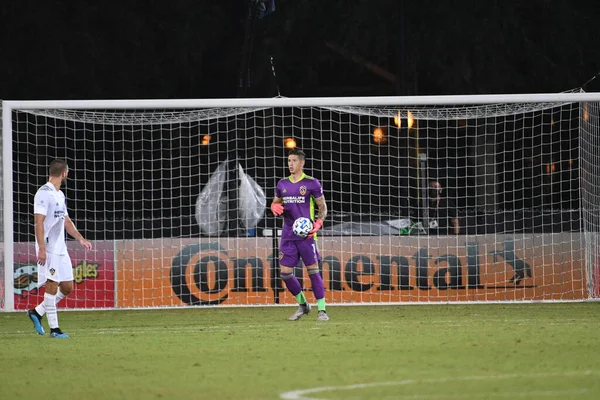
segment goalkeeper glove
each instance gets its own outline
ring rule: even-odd
[[[277,216],[282,215],[284,211],[284,208],[282,204],[280,203],[272,203],[270,208],[274,215]]]
[[[311,238],[316,234],[318,230],[320,230],[323,224],[323,222],[321,219],[317,219],[313,224],[313,229],[309,232],[308,237]]]

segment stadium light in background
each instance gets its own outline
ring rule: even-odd
[[[414,120],[413,115],[409,110],[407,113],[407,125],[410,130],[413,126],[415,121]]]
[[[207,145],[210,143],[211,137],[210,135],[204,135],[202,140],[201,144],[206,146]]]
[[[401,126],[401,114],[402,113],[398,112],[399,113],[394,116],[394,123],[399,129]]]
[[[377,144],[382,144],[387,142],[387,138],[384,129],[380,127],[378,127],[373,130],[373,142]]]
[[[407,111],[407,118],[406,116],[408,130],[409,129],[411,129],[414,125],[415,121],[413,115],[410,111]],[[402,116],[401,112],[397,112],[399,113],[394,116],[394,123],[399,129],[402,125]]]
[[[588,103],[584,103],[584,110],[583,117],[584,121],[588,121],[589,117],[588,110]]]
[[[284,145],[286,149],[294,149],[296,146],[297,145],[295,139],[291,138],[285,138],[284,141]]]

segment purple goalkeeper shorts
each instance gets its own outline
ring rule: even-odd
[[[279,258],[281,266],[292,267],[298,266],[301,257],[305,266],[310,266],[316,264],[321,258],[317,248],[317,245],[314,238],[307,238],[303,240],[281,240],[280,247]]]

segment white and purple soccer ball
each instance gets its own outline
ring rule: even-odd
[[[308,236],[309,232],[313,229],[313,225],[310,219],[305,217],[301,217],[297,219],[294,222],[292,229],[294,234],[300,237],[305,238]]]

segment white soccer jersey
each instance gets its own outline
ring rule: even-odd
[[[39,189],[36,194],[34,200],[34,214],[41,214],[46,216],[44,223],[44,239],[46,243],[46,252],[54,254],[67,254],[67,250],[65,240],[65,219],[68,215],[66,206],[64,193],[60,190],[57,191],[52,183],[48,182]],[[37,237],[36,238],[36,252],[38,248]]]

